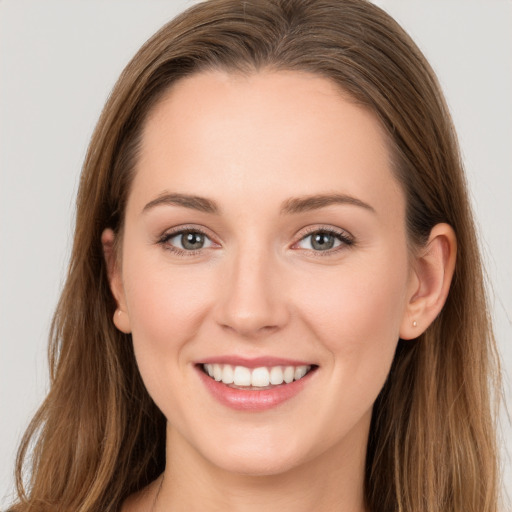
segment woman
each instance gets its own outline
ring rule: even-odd
[[[156,34],[128,64],[104,109],[86,157],[79,191],[75,239],[69,273],[52,328],[52,389],[27,433],[19,453],[20,502],[12,510],[273,510],[394,510],[493,511],[497,509],[496,451],[488,379],[496,374],[492,330],[489,323],[476,240],[457,145],[446,107],[431,68],[406,34],[378,8],[360,0],[247,2],[214,0],[191,8]],[[36,433],[32,476],[25,496],[21,482],[21,467]]]

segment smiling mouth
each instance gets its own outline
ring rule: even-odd
[[[284,385],[300,380],[308,374],[316,369],[317,365],[283,366],[277,366],[250,368],[238,365],[222,364],[203,364],[199,365],[203,372],[217,382],[221,382],[231,388],[250,391],[265,390]]]

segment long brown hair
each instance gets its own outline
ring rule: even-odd
[[[499,368],[485,294],[482,268],[460,155],[450,116],[435,76],[421,52],[398,24],[379,8],[364,0],[212,0],[194,6],[165,26],[144,45],[123,72],[105,106],[94,133],[84,163],[78,196],[74,243],[67,279],[52,325],[49,351],[51,386],[49,394],[27,430],[18,454],[17,481],[19,500],[12,511],[116,511],[127,496],[145,486],[165,469],[165,419],[149,396],[138,374],[130,337],[116,330],[111,320],[116,306],[110,291],[100,237],[106,226],[121,234],[124,211],[140,143],[141,129],[149,111],[169,87],[182,77],[211,68],[246,73],[262,69],[307,71],[331,79],[357,102],[374,112],[389,135],[394,161],[394,170],[407,196],[407,227],[411,245],[422,245],[435,224],[446,221],[454,228],[459,246],[454,278],[444,309],[426,332],[414,341],[400,341],[388,379],[375,404],[367,453],[365,491],[368,508],[374,512],[497,512],[498,484],[494,400],[499,378]],[[23,464],[30,463],[30,476],[23,482]]]

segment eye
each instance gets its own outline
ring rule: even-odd
[[[212,247],[214,244],[206,234],[196,229],[184,229],[182,230],[164,234],[158,242],[173,251],[180,253],[193,253],[202,249]]]
[[[346,233],[339,231],[324,229],[317,229],[305,236],[296,244],[298,248],[319,252],[323,252],[335,250],[339,247],[344,246],[349,246],[354,243],[353,239]]]

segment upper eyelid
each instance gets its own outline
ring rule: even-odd
[[[190,232],[197,232],[202,234],[213,240],[214,237],[208,229],[194,225],[183,225],[165,229],[159,237],[159,239],[166,237],[171,237],[176,236],[183,233]]]
[[[345,234],[350,237],[352,237],[351,233],[345,229],[326,225],[317,225],[315,226],[308,226],[299,230],[298,234],[301,234],[296,236],[304,237],[312,233],[324,231],[329,232],[341,234]],[[208,235],[212,232],[209,229],[202,226],[194,225],[193,224],[189,225],[185,224],[186,225],[181,225],[170,228],[168,228],[162,232],[162,236],[169,234],[178,234],[182,232],[191,232],[196,231]]]
[[[297,241],[299,241],[308,236],[314,233],[321,232],[325,232],[336,235],[344,236],[353,240],[354,236],[350,232],[345,229],[336,227],[329,226],[325,226],[319,225],[321,226],[310,226],[304,229],[307,231],[301,232]]]
[[[334,227],[321,225],[319,226],[309,226],[302,229],[306,230],[306,235],[311,233],[324,231],[338,233],[338,232],[345,233],[349,234],[348,233],[345,229]]]

